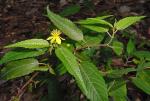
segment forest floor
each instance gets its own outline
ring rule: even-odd
[[[61,12],[63,9],[69,5],[73,4],[77,4],[81,6],[81,8],[79,12],[74,15],[66,17],[74,21],[90,17],[94,17],[102,13],[108,13],[120,18],[131,15],[144,15],[148,17],[150,17],[150,1],[148,0],[96,0],[92,0],[92,6],[87,5],[83,3],[83,0],[0,0],[0,58],[7,50],[2,49],[2,47],[8,44],[22,40],[37,37],[41,37],[46,38],[49,34],[50,33],[48,29],[49,29],[50,22],[44,15],[46,6],[49,5],[52,11],[56,12],[57,13]],[[0,81],[0,101],[9,101],[13,95],[23,82],[23,80],[17,79],[18,80],[13,80],[7,83],[2,83],[4,82]],[[138,34],[139,37],[143,37],[148,40],[150,40],[150,19],[147,18],[138,25],[140,26],[135,26],[135,30]],[[22,96],[22,101],[38,101],[40,95],[44,92],[45,92],[45,89],[41,88],[35,91],[39,93],[35,93],[27,92]],[[70,83],[71,84],[66,84],[70,87],[67,92],[71,91],[69,96],[66,93],[66,99],[69,101],[67,97],[71,96],[75,96],[79,95],[79,94],[78,90],[74,95],[74,91],[76,87]],[[133,91],[134,95],[139,97],[134,101],[144,101],[139,99],[142,98],[146,96],[144,95],[138,95],[138,94]],[[67,87],[64,82],[61,86]]]

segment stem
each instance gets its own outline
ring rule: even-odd
[[[108,91],[110,91],[110,90],[114,85],[116,81],[114,80],[112,84],[109,86]]]
[[[23,91],[24,93],[26,89],[25,89],[33,80],[38,74],[38,72],[36,72],[36,73],[32,75],[32,76],[21,88],[21,90],[20,88],[17,94],[17,95],[19,98],[23,95]]]
[[[112,37],[110,33],[108,31],[107,34],[111,37]]]
[[[110,40],[107,44],[107,45],[111,44],[111,43],[113,40],[115,36],[115,33],[118,31],[114,29],[116,28],[113,28],[112,31],[112,35]]]
[[[86,48],[95,47],[105,47],[114,48],[110,46],[110,44],[113,40],[115,36],[115,33],[118,31],[114,29],[116,28],[113,28],[112,31],[112,36],[108,31],[107,33],[110,37],[111,38],[107,44],[93,45],[89,46],[91,45],[80,47],[82,48],[76,48],[75,51],[81,50]],[[86,43],[85,40],[84,42]]]
[[[51,47],[50,46],[49,50],[50,56],[52,54],[53,46],[52,44]]]

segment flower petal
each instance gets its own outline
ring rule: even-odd
[[[54,37],[53,37],[50,42],[53,43],[55,43],[56,38]]]
[[[60,37],[56,37],[56,43],[61,44],[61,40]]]
[[[60,37],[61,40],[66,40],[64,38]]]
[[[55,30],[51,31],[51,35],[54,36],[59,36],[61,33],[61,31],[57,29],[53,29]]]
[[[51,36],[46,39],[49,40],[50,40],[54,37]]]

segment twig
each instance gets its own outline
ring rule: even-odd
[[[109,42],[108,41],[107,45],[111,44],[111,43],[113,40],[117,31],[117,29],[116,31],[113,27],[112,31],[113,29],[112,34],[113,35],[109,38],[111,38]]]
[[[21,90],[20,88],[16,96],[20,98],[23,94],[23,91],[24,93],[26,89],[25,89],[33,80],[38,74],[38,72],[36,72],[36,73],[32,75],[32,76],[21,88]]]
[[[112,37],[110,33],[108,31],[107,34],[110,36],[108,37]]]

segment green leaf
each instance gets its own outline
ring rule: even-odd
[[[118,41],[114,41],[113,44],[113,49],[114,51],[118,56],[122,54],[123,48],[123,44],[122,43]]]
[[[130,39],[127,45],[127,52],[129,55],[135,50],[135,46],[134,42]]]
[[[63,47],[60,47],[55,50],[56,56],[60,59],[67,70],[68,72],[74,76],[76,80],[78,85],[84,94],[90,99],[92,100],[90,101],[108,101],[107,88],[106,90],[107,86],[106,88],[105,82],[98,70],[97,70],[95,66],[90,63],[91,64],[86,64],[90,62],[85,62],[81,64],[81,67],[79,67],[79,65],[76,59],[76,58],[67,48]],[[94,95],[95,93],[96,95],[96,96]],[[94,76],[92,76],[93,74]],[[92,78],[94,77],[94,79]]]
[[[115,23],[115,25],[114,25],[117,30],[122,30],[130,26],[131,25],[132,25],[138,21],[139,21],[145,17],[146,16],[130,16],[132,17],[127,17],[122,19]]]
[[[87,90],[85,84],[84,84],[80,69],[79,68],[78,62],[77,62],[76,58],[70,50],[64,47],[58,47],[55,51],[56,55],[61,61],[69,73],[75,77],[76,81],[77,82],[79,86],[82,91],[87,92]]]
[[[45,65],[46,66],[40,66],[34,69],[36,71],[41,71],[42,72],[43,71],[44,72],[49,70],[49,66]]]
[[[107,72],[108,74],[106,75],[110,78],[119,78],[123,76],[124,75],[126,75],[130,72],[135,72],[137,70],[134,68],[123,68],[125,69],[121,69],[111,70]]]
[[[80,48],[83,47],[84,48],[85,47],[98,46],[103,39],[104,38],[104,34],[98,34],[100,35],[92,36],[86,36],[88,35],[84,36],[84,41],[76,43],[76,48]]]
[[[134,53],[133,51],[133,56],[137,57],[137,58],[141,59],[145,58],[146,60],[150,60],[150,52],[148,51],[135,51]]]
[[[132,81],[135,85],[146,93],[150,95],[150,77],[149,79],[150,75],[150,70],[144,70],[146,71],[141,71],[140,74],[138,74],[134,79],[133,77]]]
[[[96,17],[97,19],[101,19],[101,20],[114,16],[112,15],[104,15],[102,16]]]
[[[94,48],[89,48],[85,49],[81,52],[79,52],[75,54],[78,59],[84,61],[91,61],[91,57],[92,59],[94,55],[95,55],[96,49]],[[93,61],[94,60],[92,60],[92,61]]]
[[[140,62],[137,68],[137,71],[141,71],[147,68],[148,67],[150,67],[150,62],[147,62],[144,61]],[[138,74],[140,72],[137,72],[137,76]]]
[[[127,101],[127,91],[126,84],[124,80],[118,80],[113,82],[112,81],[113,85],[110,90],[109,95],[112,96],[114,101]]]
[[[23,49],[25,50],[14,50],[9,52],[4,55],[0,61],[0,64],[7,63],[7,62],[16,60],[21,59],[32,57],[34,57],[44,54],[47,49],[43,49],[31,50]]]
[[[107,87],[104,80],[102,76],[95,65],[94,66],[91,62],[87,61],[83,61],[85,62],[81,62],[81,64],[80,68],[83,78],[84,81],[87,88],[87,92],[88,91],[86,94],[87,98],[91,100],[89,101],[108,101]]]
[[[112,27],[114,26],[110,23],[104,20],[102,20],[98,18],[90,18],[90,20],[92,20],[100,24],[110,26],[108,27]]]
[[[91,25],[94,24],[92,25],[97,24],[106,25],[112,27],[114,26],[110,23],[104,20],[102,20],[98,18],[89,18],[85,20],[81,20],[76,23],[87,25]]]
[[[93,30],[93,31],[102,33],[103,32],[108,32],[109,29],[107,28],[102,27],[94,25],[81,25],[84,27],[88,29]]]
[[[82,31],[78,28],[77,27],[74,23],[69,20],[62,17],[54,13],[49,10],[49,7],[47,7],[47,14],[48,18],[52,21],[55,26],[59,28],[62,32],[70,38],[77,41],[83,40],[83,35]]]
[[[63,64],[59,64],[55,69],[56,74],[58,75],[62,75],[66,73],[67,71]]]
[[[39,68],[39,64],[37,60],[32,58],[30,59],[25,59],[11,62],[6,65],[2,70],[0,74],[0,78],[6,80],[8,80],[23,76],[28,74],[31,73]]]
[[[47,40],[39,39],[28,39],[30,40],[26,40],[19,42],[6,46],[4,47],[7,48],[13,48],[17,47],[30,48],[42,48],[49,47],[50,46]]]
[[[77,21],[76,23],[79,23],[79,24],[106,24],[106,25],[109,25],[110,23],[106,21],[104,19],[108,18],[108,17],[111,17],[112,15],[108,15],[108,16],[101,16],[102,17],[88,18],[84,20]],[[109,24],[108,24],[109,23]]]
[[[63,16],[68,16],[73,15],[79,12],[81,7],[78,5],[69,5],[71,6],[67,6],[67,7],[63,9],[64,10],[60,12],[60,15]]]

